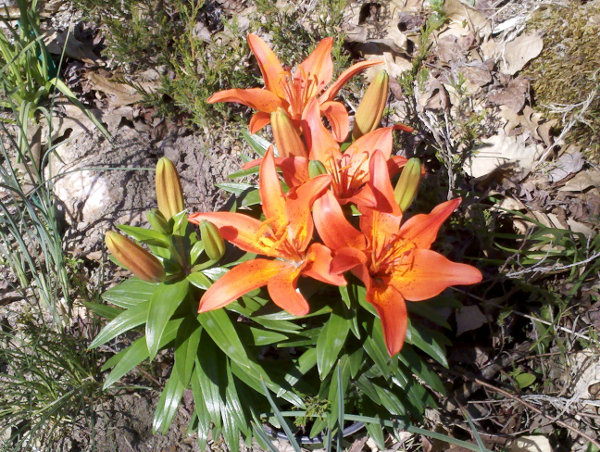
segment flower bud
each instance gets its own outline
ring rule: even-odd
[[[309,178],[313,178],[319,175],[327,174],[327,171],[324,165],[321,161],[317,160],[310,160],[308,166]]]
[[[138,278],[148,282],[161,282],[165,277],[165,272],[163,267],[159,260],[143,248],[124,236],[112,231],[108,231],[105,236],[105,240],[107,247],[116,260],[123,266],[133,273]]]
[[[169,226],[168,222],[163,215],[158,209],[152,209],[146,212],[147,219],[154,230],[163,234],[169,234],[172,232]]]
[[[406,211],[413,201],[416,195],[422,172],[420,162],[418,158],[412,158],[407,161],[404,167],[394,190],[395,199],[402,212]]]
[[[205,252],[211,260],[219,260],[225,253],[225,243],[217,227],[212,223],[206,220],[202,220],[199,224],[201,239],[204,244]]]
[[[271,125],[276,146],[280,157],[299,156],[306,156],[307,154],[306,148],[298,130],[281,107],[280,106],[277,110],[271,113]]]
[[[356,111],[354,125],[351,137],[355,140],[363,135],[376,129],[380,122],[383,115],[383,111],[387,101],[389,80],[387,72],[383,69],[374,78],[367,89]]]
[[[168,158],[164,157],[158,161],[156,168],[156,195],[159,210],[167,220],[184,209],[183,195],[180,180],[176,170],[172,162]]]

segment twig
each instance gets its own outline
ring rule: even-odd
[[[560,271],[564,270],[581,265],[586,264],[592,261],[598,257],[600,257],[600,251],[595,253],[591,256],[584,260],[576,262],[572,264],[564,265],[556,265],[545,267],[539,267],[533,266],[529,268],[515,272],[511,272],[504,275],[509,278],[514,278],[528,273],[543,272],[556,271]]]
[[[553,420],[556,424],[571,431],[577,435],[585,439],[600,449],[600,442],[599,442],[585,433],[574,427],[558,419],[552,419],[552,417],[546,414],[541,410],[530,403],[515,395],[503,389],[486,382],[476,377],[473,377],[475,382],[476,383],[502,395],[521,404],[530,410],[547,419]]]

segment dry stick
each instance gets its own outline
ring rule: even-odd
[[[506,397],[518,402],[539,415],[549,420],[553,420],[552,417],[546,414],[541,410],[517,396],[505,390],[484,381],[476,377],[473,377],[475,382],[476,383],[498,393],[502,394]],[[600,443],[585,433],[574,427],[560,420],[554,420],[555,423],[564,428],[566,428],[574,433],[590,442],[597,447],[600,448]]]

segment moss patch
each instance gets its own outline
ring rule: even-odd
[[[600,160],[600,52],[598,46],[598,37],[600,33],[600,1],[595,1],[584,3],[578,1],[568,2],[568,7],[560,4],[550,5],[536,12],[529,24],[530,29],[543,30],[544,48],[541,54],[523,74],[531,79],[537,107],[557,118],[565,125],[575,120],[575,124],[566,137],[568,142],[580,145],[589,157],[596,161]]]

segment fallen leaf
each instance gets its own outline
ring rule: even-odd
[[[582,169],[585,163],[583,156],[579,151],[574,153],[564,154],[554,163],[554,167],[548,174],[550,181],[554,183],[566,178],[571,174],[576,173]]]
[[[487,38],[491,33],[491,23],[484,15],[475,9],[458,0],[446,0],[444,3],[444,11],[447,17],[453,22],[460,24],[465,23],[470,29],[481,37]]]
[[[531,170],[534,161],[544,152],[544,147],[539,144],[533,143],[526,144],[527,138],[521,134],[516,136],[508,136],[504,130],[500,129],[497,134],[483,140],[480,145],[474,149],[474,154],[467,162],[465,166],[465,171],[472,177],[478,178],[487,175],[499,167],[504,166],[512,166],[522,170]]]
[[[124,83],[114,81],[94,71],[88,71],[85,75],[88,80],[93,84],[95,89],[111,96],[110,106],[114,108],[137,103],[143,99],[142,95],[138,93],[136,89],[129,85]]]
[[[497,105],[503,106],[507,107],[516,113],[520,112],[524,107],[529,94],[530,84],[528,80],[523,77],[518,77],[510,82],[506,87],[492,91],[488,96],[489,100]]]
[[[49,52],[55,55],[62,55],[64,48],[64,53],[69,57],[90,64],[101,64],[102,61],[96,53],[92,50],[91,46],[80,41],[67,31],[55,31],[44,38],[44,41]]]
[[[506,74],[513,75],[522,69],[527,63],[540,54],[543,48],[543,41],[536,31],[531,33],[523,34],[506,44],[504,49],[503,56],[501,63],[501,71]]]
[[[558,189],[559,191],[572,192],[582,192],[586,190],[591,187],[600,187],[600,171],[596,170],[589,170],[580,172],[571,179],[564,185]]]
[[[478,306],[464,306],[455,313],[457,328],[456,335],[458,336],[468,331],[476,330],[487,323],[487,319]]]

